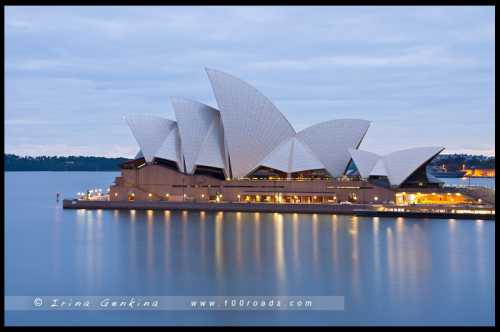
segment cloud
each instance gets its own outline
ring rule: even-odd
[[[29,119],[25,118],[23,119],[9,119],[4,122],[5,126],[14,126],[19,125],[23,126],[28,125],[46,125],[51,123],[50,121],[41,119]]]
[[[135,143],[122,119],[125,114],[145,112],[173,118],[169,97],[181,96],[216,105],[204,67],[216,68],[233,74],[251,83],[275,102],[297,129],[322,121],[340,117],[357,117],[374,121],[363,144],[382,151],[436,142],[458,149],[468,148],[489,151],[494,146],[495,26],[494,7],[289,7],[258,6],[214,7],[6,7],[5,16],[5,111],[6,149],[37,153],[45,145],[46,151],[65,153],[71,150],[99,154],[111,152],[135,154]]]
[[[320,69],[327,70],[332,67],[347,66],[361,67],[365,66],[382,67],[419,66],[440,66],[444,65],[463,66],[469,66],[477,64],[476,60],[463,57],[452,57],[446,50],[441,47],[436,47],[432,48],[427,47],[405,50],[398,54],[376,55],[370,55],[354,54],[338,56],[325,56],[301,59],[282,59],[271,61],[264,61],[251,64],[250,68],[258,69],[291,70],[291,71],[302,70]]]

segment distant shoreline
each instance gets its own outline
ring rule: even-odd
[[[4,154],[4,171],[24,172],[27,171],[39,172],[43,171],[62,172],[83,171],[87,172],[120,171],[122,164],[130,160],[130,159],[121,157],[113,158],[89,156],[39,156],[35,157],[27,156],[20,156],[12,154]]]
[[[91,156],[21,156],[13,154],[4,154],[4,172],[71,172],[76,171],[83,172],[99,172],[114,171],[119,172],[123,163],[131,160],[130,158],[116,157],[115,158]],[[483,156],[459,154],[444,154],[438,156],[431,162],[430,166],[437,167],[444,167],[450,171],[464,168],[495,168],[495,156]]]

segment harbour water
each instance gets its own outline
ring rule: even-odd
[[[493,189],[495,188],[495,178],[481,177],[464,177],[462,178],[440,178],[438,179],[446,183],[445,184],[445,185],[454,186],[480,186]]]
[[[13,325],[260,325],[494,325],[495,279],[495,222],[478,220],[386,218],[364,218],[353,216],[303,214],[149,211],[63,210],[56,200],[57,191],[64,197],[72,197],[78,192],[88,188],[106,188],[118,173],[112,172],[7,172],[5,176],[5,290],[7,296],[194,296],[305,296],[344,296],[346,309],[339,311],[230,311],[204,312],[190,310],[180,311],[6,311],[5,324]]]

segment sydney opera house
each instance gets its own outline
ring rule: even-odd
[[[122,165],[121,174],[110,188],[110,200],[142,200],[255,202],[324,203],[354,202],[363,203],[441,200],[440,183],[426,173],[426,166],[444,147],[421,147],[398,151],[383,155],[358,149],[370,126],[370,121],[359,119],[335,119],[319,123],[297,132],[280,110],[265,96],[249,84],[233,76],[217,70],[206,69],[214,93],[218,108],[214,108],[195,101],[179,98],[171,98],[176,120],[155,116],[143,115],[126,116],[125,120],[137,142],[139,151],[134,159]]]

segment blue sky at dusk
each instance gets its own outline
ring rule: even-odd
[[[6,7],[5,12],[5,97],[5,152],[26,155],[89,155],[134,157],[138,147],[123,119],[123,115],[145,113],[174,118],[170,96],[192,98],[216,107],[215,100],[204,67],[218,69],[234,75],[250,83],[272,100],[298,130],[322,121],[338,118],[360,118],[370,120],[372,124],[360,148],[379,153],[387,153],[399,149],[420,146],[445,146],[445,153],[494,154],[495,82],[495,18],[494,7],[471,7],[33,7]]]

